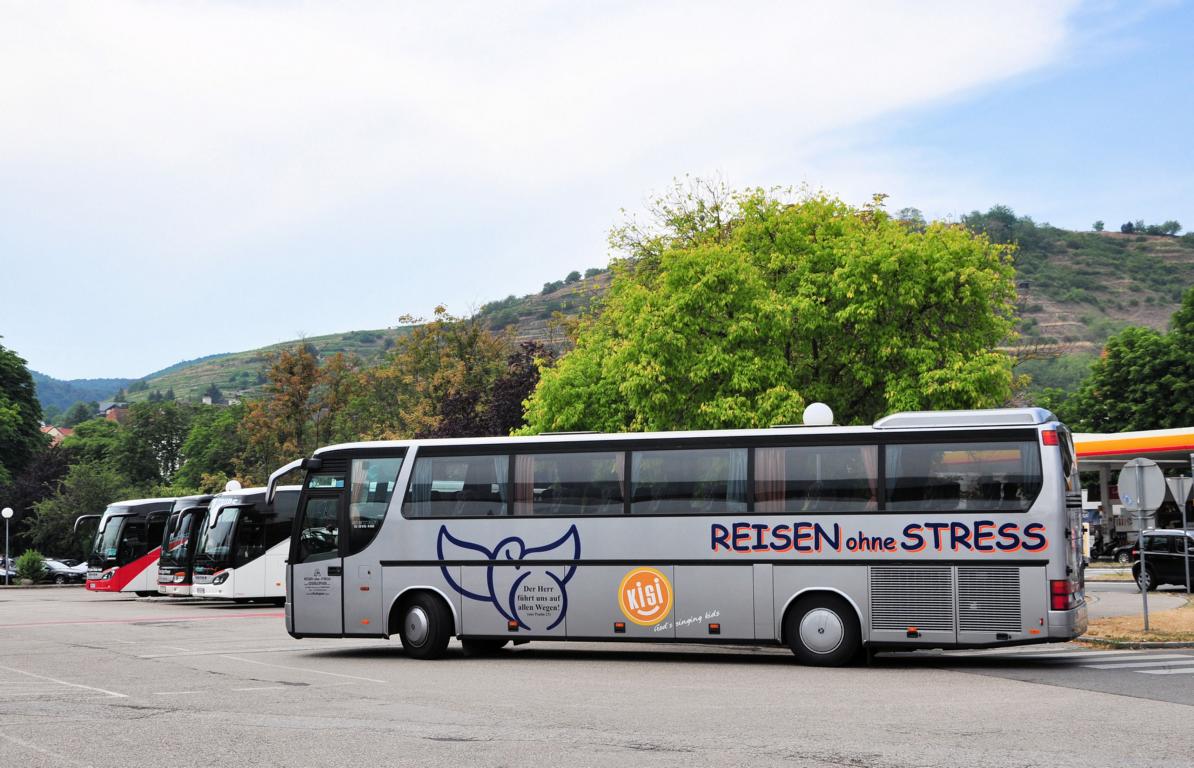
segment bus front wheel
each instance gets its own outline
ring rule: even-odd
[[[403,648],[409,656],[419,659],[434,659],[442,656],[449,642],[453,628],[452,618],[449,610],[440,598],[426,593],[418,593],[405,602],[400,611],[399,633]]]
[[[836,595],[815,594],[799,599],[788,612],[785,618],[784,635],[788,644],[800,663],[815,666],[842,666],[853,660],[861,649],[861,632],[858,619],[852,607],[844,600]]]

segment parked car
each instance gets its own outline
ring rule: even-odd
[[[41,580],[58,584],[81,583],[86,580],[86,569],[80,571],[77,566],[68,566],[64,562],[53,559],[44,559],[44,574]]]
[[[1168,530],[1147,530],[1142,532],[1140,540],[1144,549],[1144,559],[1143,570],[1140,560],[1140,549],[1134,547],[1130,555],[1134,561],[1132,568],[1133,575],[1140,589],[1154,590],[1162,584],[1185,585],[1185,556],[1188,549],[1191,559],[1194,560],[1194,530],[1166,529]],[[1190,568],[1194,579],[1194,561]]]

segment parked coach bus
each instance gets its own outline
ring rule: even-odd
[[[210,502],[200,529],[194,563],[192,595],[197,597],[231,599],[244,602],[262,600],[283,604],[285,597],[285,563],[294,514],[298,502],[299,486],[278,488],[272,503],[265,503],[265,488],[230,490],[216,495]]]
[[[118,592],[130,592],[142,597],[157,595],[157,565],[162,537],[174,502],[174,498],[157,498],[116,502],[108,506],[102,515],[83,515],[75,520],[75,529],[82,521],[100,518],[88,561],[86,588],[93,591]]]
[[[1008,410],[898,413],[867,427],[789,427],[759,430],[624,434],[567,434],[525,437],[361,443],[325,447],[301,463],[307,470],[290,546],[286,622],[292,637],[399,637],[410,656],[438,657],[454,635],[469,653],[495,650],[513,639],[786,643],[802,663],[845,664],[865,648],[980,647],[1067,640],[1081,635],[1087,623],[1080,555],[1081,509],[1076,460],[1069,432],[1047,410]]]
[[[200,527],[205,518],[206,509],[213,495],[199,495],[178,498],[173,505],[169,521],[164,531],[158,567],[158,582],[157,589],[160,594],[176,596],[188,596],[191,592],[195,545]]]

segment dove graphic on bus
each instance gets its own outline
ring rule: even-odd
[[[619,604],[623,614],[631,621],[642,626],[651,626],[659,623],[671,612],[672,590],[667,578],[663,573],[653,568],[643,567],[629,572],[622,580],[619,587]]]

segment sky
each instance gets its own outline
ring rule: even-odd
[[[808,186],[860,205],[882,191],[891,210],[914,205],[931,218],[952,218],[999,203],[1057,226],[1086,230],[1094,220],[1178,220],[1194,228],[1194,8],[1182,2],[854,2],[452,3],[107,0],[103,3],[0,0],[0,341],[35,369],[59,378],[139,377],[183,359],[328,333],[393,326],[404,313],[427,317],[438,303],[457,314],[609,261],[607,232],[685,175],[719,178],[732,187]]]

